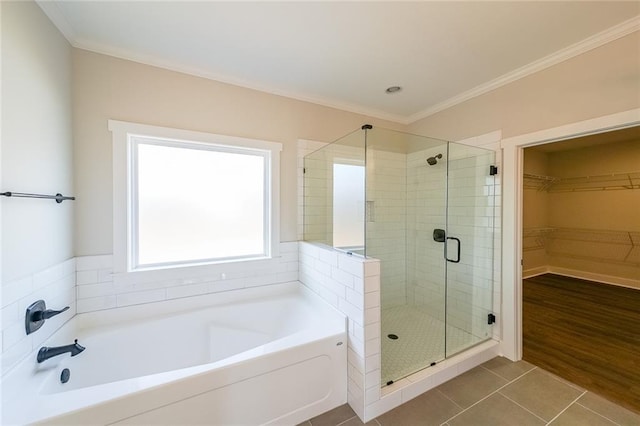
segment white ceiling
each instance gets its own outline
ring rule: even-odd
[[[77,47],[287,96],[406,123],[413,121],[622,36],[640,28],[640,2],[533,1],[495,2],[472,1],[462,2],[296,2],[78,1],[42,0],[38,3],[70,42]],[[391,95],[385,93],[386,87],[400,85],[404,90]]]

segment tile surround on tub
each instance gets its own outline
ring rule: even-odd
[[[150,303],[158,301],[193,296],[251,287],[294,281],[298,280],[298,242],[285,242],[279,244],[279,255],[272,259],[220,264],[206,270],[197,267],[163,271],[157,274],[153,279],[143,278],[134,274],[122,275],[112,274],[112,255],[77,257],[77,312],[81,313],[139,304]]]
[[[2,287],[2,324],[2,374],[4,374],[38,347],[76,313],[75,280],[76,263],[75,259],[69,259],[39,272],[8,283]],[[41,299],[45,301],[48,309],[61,309],[68,305],[70,309],[47,320],[39,330],[29,335],[25,331],[25,311],[30,304]]]
[[[379,312],[380,294],[380,260],[345,254],[326,246],[301,241],[299,245],[300,261],[300,281],[348,317],[349,330],[348,339],[348,402],[360,418],[364,418],[366,406],[371,401],[379,399],[381,369],[380,358],[380,316]]]

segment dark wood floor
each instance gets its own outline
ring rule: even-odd
[[[546,274],[524,280],[523,285],[523,359],[547,370],[625,407],[640,413],[640,290],[632,289],[550,274]]]

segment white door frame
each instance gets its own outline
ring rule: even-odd
[[[503,152],[502,190],[503,198],[502,227],[502,333],[501,351],[504,356],[513,361],[522,360],[522,200],[523,148],[543,144],[640,125],[640,108],[531,133],[520,135],[502,140],[501,145]]]

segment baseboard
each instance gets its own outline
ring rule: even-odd
[[[609,284],[640,290],[640,280],[631,279],[589,272],[554,266],[547,266],[547,272],[564,276]]]
[[[532,268],[525,270],[523,270],[522,275],[523,279],[531,278],[540,275],[544,274],[549,272],[549,267],[545,265],[545,266],[538,267]]]

